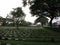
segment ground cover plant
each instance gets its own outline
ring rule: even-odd
[[[43,40],[47,41],[47,40],[51,41],[53,38],[55,41],[59,41],[60,40],[60,36],[59,35],[60,33],[56,33],[58,32],[51,30],[43,28],[35,27],[36,28],[32,27],[34,28],[30,27],[26,28],[28,27],[20,27],[18,30],[14,28],[3,28],[5,29],[1,28],[0,29],[0,38],[4,39],[2,38],[9,39],[15,39],[16,37],[16,40],[20,40],[18,39],[23,40],[38,40],[42,41],[40,40],[45,41]]]
[[[26,44],[26,45],[29,45],[30,44],[30,45],[33,45],[33,44],[35,45],[34,42],[37,42],[36,45],[38,44],[44,45],[45,43],[44,42],[46,42],[46,44],[50,44],[50,43],[53,45],[54,45],[55,42],[60,42],[60,33],[57,32],[56,31],[51,30],[47,28],[42,28],[42,27],[19,27],[18,31],[15,27],[2,27],[0,28],[0,42],[4,44],[4,42],[5,42],[5,45],[7,42],[13,45],[14,43],[13,42],[16,42],[16,44],[18,44],[18,42],[21,42],[22,41],[24,44],[22,44],[22,45]],[[33,42],[32,44],[30,44],[31,42]],[[44,43],[44,44],[42,44],[42,43]],[[41,43],[41,42],[43,42]],[[48,43],[48,42],[50,42]],[[6,42],[5,41],[6,41]],[[9,41],[9,42],[8,41]],[[20,43],[19,43],[20,44]],[[29,44],[28,43],[29,43]]]

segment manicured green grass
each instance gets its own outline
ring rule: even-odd
[[[1,41],[3,45],[8,44],[6,43],[10,43],[12,45],[18,45],[16,44],[23,45],[60,45],[60,42],[32,42],[20,41],[8,40],[0,40],[0,43]]]

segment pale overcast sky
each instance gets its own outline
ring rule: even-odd
[[[20,7],[24,6],[22,5],[22,1],[20,0],[0,0],[0,16],[5,17],[6,17],[6,15],[10,13],[11,10],[12,12],[12,8]],[[33,23],[36,18],[37,17],[31,17],[30,13],[28,12],[30,12],[28,8],[30,6],[27,6],[24,8],[23,9],[26,14],[26,16],[25,20],[28,21],[32,22]]]

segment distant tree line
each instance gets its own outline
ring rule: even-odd
[[[14,23],[12,19],[0,18],[0,26],[16,26],[16,24],[15,21]],[[23,20],[19,21],[18,27],[19,26],[29,26],[33,23]]]
[[[17,26],[15,27],[24,26],[29,26],[33,23],[26,21],[25,20],[25,14],[22,9],[21,7],[16,7],[18,8],[13,8],[13,11],[10,12],[10,15],[7,15],[6,18],[1,17],[0,20],[1,27],[2,26]]]

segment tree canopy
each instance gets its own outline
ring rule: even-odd
[[[24,19],[25,15],[25,14],[22,9],[21,7],[16,7],[18,8],[13,8],[13,11],[11,11],[11,15],[13,16],[14,23],[16,23],[17,28],[18,26],[20,21]]]
[[[35,21],[35,25],[37,23],[41,23],[42,26],[46,24],[47,22],[48,24],[48,19],[46,17],[42,16],[38,17]]]
[[[35,15],[37,16],[40,17],[41,15],[48,17],[52,20],[50,20],[50,26],[52,26],[52,21],[56,17],[60,16],[60,0],[33,0],[31,1],[31,0],[29,1],[32,2],[30,5],[32,6],[30,6],[31,13],[34,17]],[[33,2],[32,1],[33,1]]]

